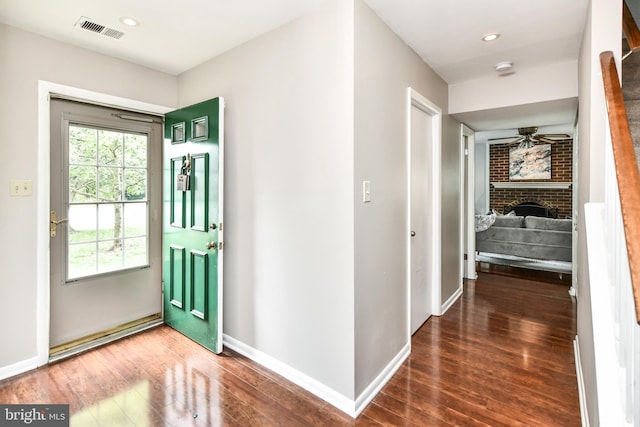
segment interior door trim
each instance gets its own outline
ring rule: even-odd
[[[466,208],[465,212],[461,212],[460,233],[461,240],[460,247],[461,248],[460,259],[463,259],[463,255],[467,253],[467,259],[463,261],[461,275],[460,288],[462,288],[464,278],[471,279],[477,279],[477,274],[475,264],[475,191],[475,132],[465,124],[461,124],[461,132],[460,139],[461,149],[460,164],[461,174],[460,189],[461,197],[460,206]],[[465,154],[465,137],[468,143]],[[465,156],[467,165],[465,171]],[[465,184],[465,180],[467,190],[465,194]],[[466,237],[464,234],[466,228]]]
[[[406,234],[406,290],[407,296],[406,309],[407,313],[406,320],[407,324],[406,329],[409,342],[411,335],[411,244],[410,237],[411,229],[411,114],[411,110],[414,106],[432,117],[432,139],[433,143],[431,148],[432,170],[429,178],[432,183],[432,200],[430,213],[432,217],[430,233],[433,243],[431,254],[431,260],[432,270],[430,280],[433,285],[431,298],[432,306],[432,315],[442,315],[441,290],[441,222],[441,155],[442,133],[442,109],[409,86],[406,93],[407,98],[406,109],[406,166],[407,192],[406,221],[407,227]]]
[[[37,309],[36,328],[36,353],[35,366],[25,366],[25,371],[49,363],[49,329],[50,307],[49,282],[49,223],[50,201],[49,193],[50,183],[50,137],[49,133],[50,119],[50,95],[69,97],[100,105],[104,104],[112,107],[156,115],[162,115],[174,109],[173,108],[73,87],[42,80],[38,80],[38,136],[37,149],[36,206],[37,219],[36,228],[36,305]]]

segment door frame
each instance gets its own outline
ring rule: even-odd
[[[572,283],[569,292],[572,297],[578,298],[579,283],[578,280],[579,271],[578,266],[579,261],[578,252],[579,236],[578,238],[579,214],[580,210],[578,207],[580,183],[578,174],[579,166],[579,120],[577,115],[574,124],[574,132],[572,146],[572,227]]]
[[[475,244],[475,132],[465,124],[461,124],[460,147],[460,206],[466,208],[461,214],[460,224],[461,254],[460,252],[461,268],[460,277],[470,279],[477,279],[475,252],[476,245]],[[468,258],[464,260],[465,252]],[[467,142],[465,148],[465,137]]]
[[[431,313],[437,316],[442,314],[441,291],[441,155],[442,133],[442,109],[410,87],[407,87],[406,117],[406,149],[407,193],[405,242],[406,246],[406,272],[407,314],[406,318],[407,324],[407,337],[411,338],[411,247],[411,174],[411,110],[414,106],[429,115],[432,121],[432,144],[430,148],[431,172],[430,179],[433,185],[430,201],[432,219],[431,224],[431,235],[430,248],[432,271],[430,276],[431,286]]]
[[[49,263],[50,252],[49,248],[50,176],[50,109],[49,94],[53,93],[95,104],[108,106],[146,113],[162,115],[174,108],[152,104],[130,99],[73,87],[47,81],[38,80],[38,121],[37,162],[38,173],[36,181],[36,212],[37,216],[36,233],[36,304],[37,311],[36,326],[36,366],[41,366],[49,363],[50,292]]]

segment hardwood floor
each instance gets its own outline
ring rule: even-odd
[[[466,283],[463,296],[444,316],[431,318],[413,337],[411,356],[356,421],[308,392],[228,349],[218,357],[166,326],[156,328],[14,378],[0,382],[0,403],[70,403],[71,426],[313,426],[386,425],[449,426],[577,426],[581,425],[572,341],[575,336],[575,305],[568,294],[568,286],[483,273],[478,280]]]

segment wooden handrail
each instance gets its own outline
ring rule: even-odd
[[[624,0],[623,3],[623,23],[622,21],[623,30],[625,34],[630,48],[632,52],[640,51],[640,30],[637,25],[635,20],[627,4],[626,0]]]
[[[600,58],[611,136],[620,200],[632,286],[635,305],[637,321],[640,325],[640,188],[640,176],[622,92],[614,56],[611,51],[600,53]]]

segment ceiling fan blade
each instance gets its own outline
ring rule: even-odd
[[[504,137],[496,138],[491,138],[487,139],[487,141],[491,141],[502,140],[506,139],[519,138],[518,134],[513,136]]]
[[[566,139],[571,138],[571,136],[567,134],[537,134],[536,137],[537,138],[541,137],[546,138],[551,138]]]
[[[539,135],[534,139],[537,141],[546,143],[550,144],[554,144],[563,140],[556,140],[547,138]]]
[[[526,139],[524,138],[526,137],[520,137],[510,142],[506,143],[506,145],[514,145],[518,144]]]

